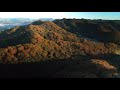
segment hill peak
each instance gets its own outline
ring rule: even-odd
[[[35,21],[31,24],[34,25],[39,25],[43,23],[45,21],[39,20]]]

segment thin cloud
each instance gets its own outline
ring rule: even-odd
[[[58,12],[0,12],[0,18],[61,18],[66,17],[64,13]]]
[[[37,18],[35,19],[42,18],[56,18],[54,19],[59,18],[79,18],[94,19],[109,19],[114,20],[115,19],[120,20],[120,12],[0,12],[0,18]]]

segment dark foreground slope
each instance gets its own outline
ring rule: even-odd
[[[113,66],[106,61],[104,60],[92,59],[87,61],[83,59],[64,59],[62,60],[53,60],[47,61],[31,64],[32,63],[16,64],[0,64],[0,72],[1,70],[0,78],[119,78],[119,75],[116,67]]]
[[[119,64],[115,61],[120,57],[115,54],[116,49],[118,49],[118,45],[112,42],[101,42],[86,38],[83,37],[81,31],[83,32],[85,27],[82,27],[80,23],[79,22],[78,26],[84,28],[82,29],[78,29],[80,30],[79,35],[74,32],[71,32],[71,30],[79,30],[72,28],[70,24],[68,29],[54,23],[55,22],[46,21],[42,21],[38,20],[40,21],[36,21],[29,25],[23,26],[19,26],[5,31],[0,33],[0,62],[1,62],[0,66],[1,72],[0,77],[53,77],[72,77],[84,78],[91,77],[98,77],[96,78],[105,77],[111,77],[109,78],[118,77],[119,75]],[[88,29],[85,31],[89,31],[87,34],[92,35],[90,30],[94,30],[95,29],[90,29],[89,26],[91,27],[91,24],[88,24]],[[93,22],[92,28],[94,26],[96,27]],[[112,55],[116,57],[116,59],[113,58]]]

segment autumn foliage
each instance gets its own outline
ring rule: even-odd
[[[21,26],[10,29],[0,33],[0,61],[4,63],[18,63],[31,62],[35,62],[44,60],[55,59],[65,59],[73,57],[75,55],[79,55],[82,53],[83,55],[83,53],[92,58],[98,58],[96,57],[102,54],[104,54],[113,53],[114,51],[117,47],[117,45],[113,43],[105,43],[93,41],[89,39],[81,37],[78,37],[77,35],[70,32],[64,29],[53,22],[48,21],[42,22],[44,21],[38,21],[26,26]],[[62,27],[67,28],[71,27],[72,28],[76,27],[76,24],[71,22],[69,22],[68,25],[70,24],[72,25],[68,27],[68,26],[65,25]],[[75,22],[78,24],[78,21]],[[64,24],[63,22],[60,23]],[[85,24],[85,23],[86,22],[82,23]]]

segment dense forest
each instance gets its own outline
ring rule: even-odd
[[[42,70],[40,75],[44,75],[40,77],[71,77],[86,78],[92,77],[95,78],[104,77],[108,77],[112,78],[115,77],[119,77],[119,61],[120,55],[119,57],[120,51],[119,52],[120,34],[120,21],[118,20],[100,20],[78,19],[68,19],[65,18],[61,19],[57,19],[53,21],[43,21],[39,20],[32,23],[28,25],[22,26],[17,26],[14,28],[3,31],[0,32],[0,61],[1,65],[4,64],[12,64],[19,65],[27,63],[25,64],[30,64],[30,63],[39,65],[39,68],[43,68],[43,70]],[[52,73],[50,73],[50,76],[48,76],[48,71],[55,71]],[[44,70],[47,72],[42,72]]]

